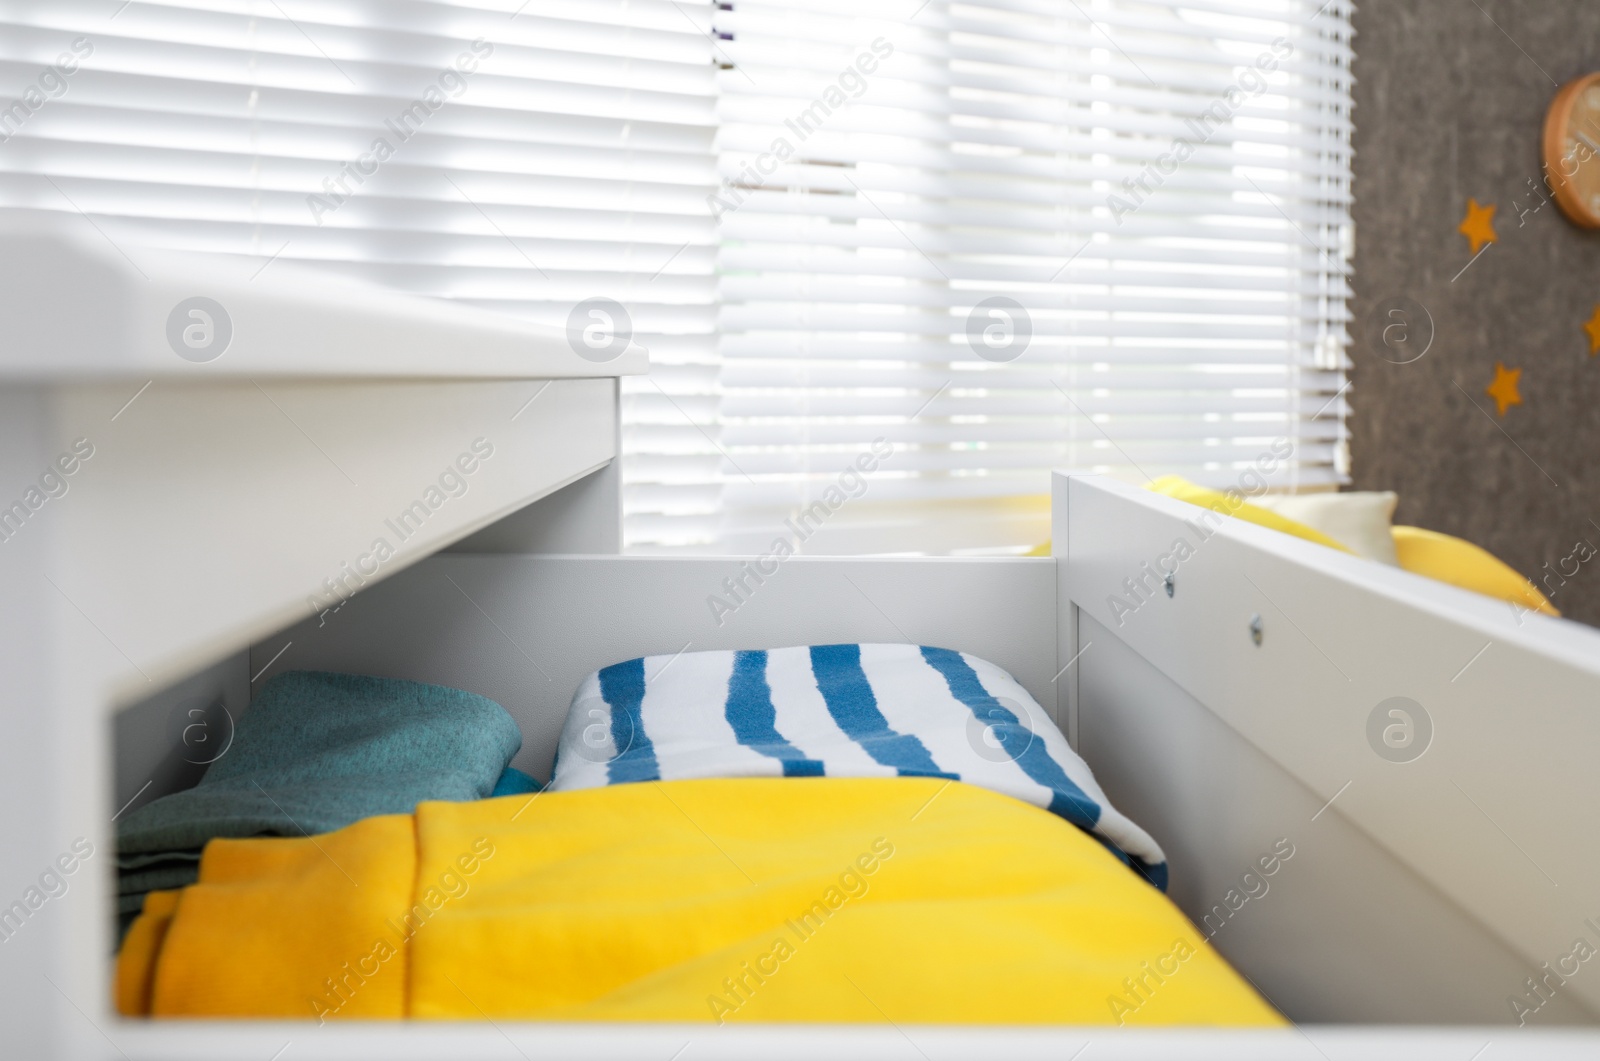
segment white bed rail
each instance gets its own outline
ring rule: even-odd
[[[1600,964],[1573,957],[1581,939],[1600,954],[1600,848],[1591,841],[1600,807],[1600,633],[1309,543],[1104,478],[1056,475],[1053,498],[1062,659],[1080,657],[1062,705],[1077,744],[1119,805],[1153,832],[1170,853],[1175,896],[1243,971],[1279,984],[1278,1003],[1301,1019],[1550,1023],[1593,1020],[1600,1007]],[[1255,863],[1281,836],[1299,855],[1270,880]]]

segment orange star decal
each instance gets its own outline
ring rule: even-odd
[[[1586,324],[1585,329],[1589,336],[1590,342],[1590,357],[1600,353],[1600,305],[1596,305],[1594,314]]]
[[[1504,417],[1509,406],[1524,404],[1519,388],[1521,369],[1508,369],[1497,360],[1494,381],[1484,392],[1496,402],[1499,416]]]
[[[1484,245],[1497,242],[1497,237],[1492,223],[1497,207],[1493,204],[1485,206],[1479,204],[1476,199],[1469,199],[1467,216],[1458,227],[1458,231],[1469,239],[1473,255],[1477,255]]]

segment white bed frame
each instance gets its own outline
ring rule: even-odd
[[[562,336],[458,307],[277,277],[270,288],[225,266],[135,253],[135,267],[88,228],[69,234],[11,218],[0,253],[0,334],[22,336],[0,359],[0,505],[80,436],[94,439],[96,455],[0,549],[4,676],[0,697],[0,904],[15,900],[79,836],[96,852],[0,950],[0,1004],[8,1057],[50,1059],[710,1058],[1359,1058],[1593,1057],[1600,1048],[1600,966],[1582,965],[1521,1028],[1508,1003],[1581,935],[1600,945],[1600,856],[1583,843],[1600,791],[1590,760],[1600,746],[1600,635],[1232,520],[1201,537],[1190,506],[1094,477],[1056,476],[1053,559],[792,559],[719,625],[705,602],[739,560],[618,556],[617,375],[643,369],[642,350],[600,367],[574,356]],[[1173,899],[1299,1028],[1284,1032],[846,1027],[432,1025],[121,1021],[109,1006],[112,815],[195,780],[171,741],[173,711],[215,701],[236,716],[260,681],[287,668],[327,668],[436,681],[486,694],[508,707],[526,734],[517,765],[546,777],[557,731],[579,676],[639,653],[892,639],[953,646],[1000,663],[1051,709],[1115,802],[1158,837],[1171,858]],[[475,437],[493,437],[497,453],[349,603],[313,616],[306,599]],[[216,298],[233,316],[236,344],[215,362],[188,364],[163,346],[169,308],[196,293]],[[1432,744],[1411,763],[1385,760],[1367,739],[1368,716],[1391,697],[1408,697],[1432,717]],[[1196,546],[1166,587],[1151,574],[1181,535]],[[1295,850],[1274,876],[1243,880],[1281,839]],[[75,311],[66,337],[39,324]]]

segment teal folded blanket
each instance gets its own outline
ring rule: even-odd
[[[419,802],[431,800],[469,801],[490,796],[522,742],[518,726],[498,703],[468,692],[402,680],[316,672],[288,672],[270,678],[238,721],[230,752],[213,764],[196,787],[157,799],[127,815],[118,825],[119,905],[125,910],[145,891],[191,883],[196,879],[199,850],[216,837],[299,836],[330,832],[372,815],[411,813]]]
[[[490,798],[541,792],[543,787],[538,780],[508,765],[490,794]]]

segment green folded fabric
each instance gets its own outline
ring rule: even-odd
[[[315,672],[288,672],[269,679],[238,723],[230,752],[212,765],[196,787],[157,799],[126,816],[118,825],[119,905],[125,909],[151,890],[194,882],[198,852],[216,837],[299,836],[330,832],[372,815],[411,813],[419,802],[433,800],[469,801],[489,796],[522,743],[519,728],[499,704],[469,692],[402,680]]]
[[[131,870],[147,868],[169,863],[186,861],[198,865],[202,852],[200,848],[194,849],[154,852],[142,854],[120,854],[117,860],[118,869],[125,873]]]
[[[198,882],[199,861],[169,866],[158,869],[122,873],[119,878],[119,906],[125,900],[133,900],[130,907],[136,910],[142,907],[144,895],[150,891],[169,890],[184,887]]]

